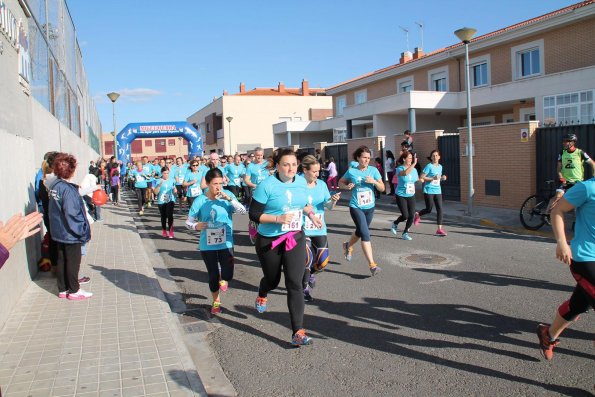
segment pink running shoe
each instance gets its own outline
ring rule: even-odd
[[[445,236],[448,234],[442,229],[438,229],[435,234],[437,236]]]
[[[59,292],[58,295],[59,298],[64,299],[62,298],[67,298],[68,294],[68,291],[62,291],[64,292]]]
[[[169,238],[172,239],[174,238],[174,230],[173,226],[172,226],[169,231]]]
[[[168,237],[168,233],[164,228],[162,231],[162,237],[166,238]]]
[[[81,289],[80,289],[75,293],[71,293],[67,295],[67,299],[72,300],[83,300],[91,298],[94,295],[90,292],[88,292]]]
[[[248,231],[250,239],[252,244],[255,244],[255,241],[257,233],[257,224],[252,221],[250,221],[248,227]]]
[[[415,212],[414,221],[415,222],[413,222],[415,226],[418,226],[420,224],[421,218],[418,212]]]
[[[225,292],[228,290],[228,286],[229,286],[228,282],[224,280],[221,280],[219,283],[219,287],[220,291]]]

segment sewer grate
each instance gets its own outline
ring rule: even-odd
[[[431,252],[409,252],[399,256],[398,265],[409,268],[443,268],[456,265],[460,263],[460,259],[451,255],[433,253]]]

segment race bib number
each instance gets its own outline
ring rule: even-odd
[[[369,205],[373,203],[373,194],[371,190],[363,190],[357,192],[357,203],[360,207],[361,206]]]
[[[170,195],[166,193],[167,194],[162,194],[160,197],[159,201],[163,202],[165,203],[170,201]]]
[[[305,219],[304,229],[307,230],[320,230],[321,228],[316,227],[316,226],[309,217],[306,216]],[[317,218],[324,224],[324,213],[316,213],[315,216]]]
[[[410,182],[406,183],[406,194],[415,194],[415,184],[413,182]]]
[[[234,178],[233,181],[235,185],[240,185],[240,178]]]
[[[226,230],[225,226],[220,228],[210,228],[206,229],[207,242],[207,246],[218,245],[222,244],[226,242]]]
[[[440,186],[440,180],[433,179],[431,182],[431,185],[436,186]]]
[[[140,175],[137,175],[136,178],[137,181],[143,181],[145,179],[144,176]]]
[[[295,210],[288,213],[292,214],[292,217],[291,222],[288,224],[284,224],[281,226],[281,230],[287,232],[292,231],[296,231],[301,230],[302,226],[303,218],[303,211],[301,210]]]
[[[199,187],[195,186],[190,188],[190,193],[192,197],[195,197],[200,195],[201,193],[201,189]]]

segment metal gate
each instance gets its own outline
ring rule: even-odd
[[[348,155],[346,142],[339,144],[333,144],[325,146],[325,159],[334,158],[338,173],[339,178],[343,176],[348,169],[350,160]]]
[[[557,159],[562,149],[562,139],[566,134],[573,133],[578,136],[577,147],[581,149],[591,157],[595,156],[595,124],[578,125],[546,127],[541,127],[536,130],[536,181],[537,193],[544,194],[550,190],[544,181],[551,180],[558,181],[557,170]],[[591,167],[585,164],[585,180],[593,176]]]
[[[459,133],[453,133],[451,134],[446,134],[438,137],[438,149],[441,155],[441,163],[443,167],[443,174],[447,176],[447,180],[441,183],[442,195],[444,200],[460,201],[460,160],[459,137]]]

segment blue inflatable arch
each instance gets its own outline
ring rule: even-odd
[[[122,174],[126,172],[127,165],[131,160],[131,142],[138,138],[159,138],[184,137],[188,142],[188,154],[189,158],[203,155],[203,149],[202,138],[200,134],[192,125],[185,121],[179,121],[175,122],[159,122],[131,123],[127,125],[117,134],[116,138],[118,149],[118,160],[122,162]]]

